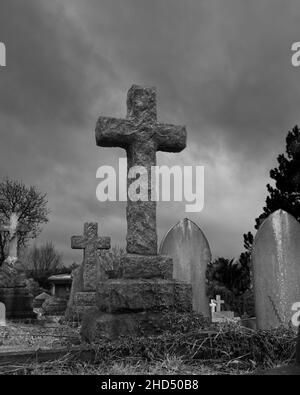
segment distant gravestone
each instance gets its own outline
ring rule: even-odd
[[[235,317],[234,312],[230,311],[222,311],[221,307],[225,302],[221,299],[220,295],[216,295],[216,299],[211,299],[210,307],[211,309],[211,317],[212,323],[220,323],[227,322],[232,321],[230,322],[235,322],[239,321],[239,317]]]
[[[193,222],[186,218],[179,222],[167,232],[161,244],[159,254],[173,257],[173,278],[177,280],[186,281],[192,285],[193,295],[193,310],[208,317],[209,315],[209,308],[208,299],[206,295],[206,273],[207,265],[211,259],[211,252],[209,244],[202,230]]]
[[[254,281],[255,306],[257,321],[257,325],[258,329],[265,329],[277,327],[282,325],[287,326],[294,323],[293,316],[296,313],[292,310],[295,303],[300,302],[300,225],[294,217],[282,210],[278,210],[269,216],[262,224],[259,229],[255,238],[252,253],[252,260]]]
[[[4,304],[0,302],[0,326],[6,326],[6,309]]]
[[[49,298],[51,297],[48,293],[44,292],[34,298],[33,303],[33,307],[36,308],[41,308],[43,303]]]

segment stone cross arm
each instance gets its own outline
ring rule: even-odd
[[[146,140],[151,139],[155,140],[157,151],[174,152],[181,152],[186,146],[186,128],[182,126],[158,123],[153,125],[148,125],[144,126],[144,133],[142,132],[143,126],[134,124],[132,121],[125,119],[104,117],[100,117],[97,122],[96,129],[96,145],[104,147],[118,147],[126,149],[129,146],[136,141],[144,139]]]
[[[110,249],[110,237],[99,237],[98,234],[98,224],[96,223],[85,223],[84,226],[84,234],[81,236],[72,236],[71,239],[71,248],[74,249],[85,249],[89,247],[90,246],[92,246],[94,250],[103,249]]]
[[[154,143],[155,151],[178,152],[182,151],[186,146],[186,128],[183,126],[177,126],[169,124],[157,123],[156,92],[156,88],[146,88],[134,85],[128,90],[127,101],[127,115],[126,119],[103,117],[99,118],[96,125],[96,142],[98,146],[107,147],[120,147],[126,149],[133,145],[138,145],[140,150],[143,146],[147,145],[150,141]]]
[[[89,244],[93,244],[95,249],[110,249],[110,237],[98,237],[97,239],[91,240],[88,239],[83,236],[72,236],[71,239],[71,248],[74,249],[85,249],[88,245]]]

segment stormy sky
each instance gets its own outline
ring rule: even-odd
[[[285,150],[285,135],[300,119],[300,70],[291,65],[291,44],[300,40],[300,0],[254,0],[250,1],[232,0],[0,0],[0,39],[7,47],[7,67],[0,67],[0,176],[23,180],[26,185],[34,185],[47,194],[51,211],[50,220],[36,242],[52,240],[63,255],[65,264],[82,261],[82,253],[70,249],[70,236],[82,233],[84,221],[98,221],[101,235],[111,236],[113,244],[125,245],[125,203],[99,202],[96,198],[96,170],[101,165],[118,165],[118,158],[126,156],[123,150],[115,148],[98,148],[95,143],[94,129],[98,115],[126,117],[126,93],[132,84],[156,86],[158,91],[158,116],[160,121],[185,125],[188,132],[188,147],[180,154],[158,153],[158,164],[205,165],[205,206],[203,211],[195,214],[185,213],[184,203],[158,203],[158,226],[159,238],[180,219],[187,216],[196,222],[207,236],[214,256],[237,257],[242,250],[242,234],[253,229],[255,219],[261,212],[266,195],[266,184],[269,180],[269,170],[276,165],[276,156]]]

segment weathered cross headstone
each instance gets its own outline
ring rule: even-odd
[[[180,312],[191,310],[191,288],[188,284],[172,279],[172,261],[170,257],[157,255],[156,202],[151,200],[150,192],[151,188],[151,167],[156,165],[156,151],[179,152],[185,148],[186,142],[186,131],[184,127],[157,123],[156,100],[156,92],[154,88],[145,88],[134,85],[128,92],[127,103],[127,119],[121,119],[100,117],[96,126],[96,142],[99,147],[120,147],[126,150],[128,167],[127,186],[129,192],[132,181],[130,173],[133,166],[142,166],[147,172],[147,180],[148,200],[132,200],[128,191],[127,214],[127,254],[122,260],[123,278],[111,279],[98,283],[96,301],[99,311],[98,315],[91,314],[84,317],[82,328],[82,335],[91,341],[100,336],[104,336],[112,338],[125,334],[153,333],[167,323],[162,320],[162,310],[174,309]]]
[[[100,271],[98,267],[99,263],[99,258],[98,254],[99,250],[106,250],[110,248],[110,237],[98,237],[98,223],[84,223],[84,229],[83,236],[75,236],[71,237],[71,247],[74,249],[83,249],[84,251],[82,264],[72,272],[72,284],[68,304],[66,311],[66,318],[69,320],[81,320],[83,314],[96,308],[96,294],[97,282],[102,281],[98,274]]]
[[[236,317],[235,318],[234,312],[230,311],[222,311],[221,307],[225,302],[221,299],[220,295],[216,295],[216,299],[211,299],[210,307],[211,309],[211,315],[212,323],[222,323],[230,321],[231,322],[238,322],[240,318]]]
[[[1,225],[0,226],[0,232],[7,232],[9,235],[9,251],[8,256],[6,260],[9,264],[14,264],[18,259],[18,235],[20,232],[24,232],[28,230],[28,227],[25,226],[19,223],[19,218],[18,214],[13,212],[10,217],[10,220],[9,224]]]
[[[156,90],[153,88],[145,88],[135,85],[128,91],[127,106],[127,119],[122,119],[102,117],[99,118],[96,126],[96,142],[98,146],[105,147],[119,147],[126,150],[127,156],[128,170],[134,166],[142,166],[146,168],[148,173],[148,191],[151,192],[151,167],[156,165],[156,151],[175,152],[180,152],[186,147],[186,127],[157,123],[156,96]],[[131,254],[153,255],[157,254],[156,204],[157,203],[149,198],[148,201],[133,201],[128,198],[127,207],[127,252]],[[134,180],[129,177],[127,179],[127,187],[129,190],[130,185]]]
[[[208,299],[206,295],[206,272],[207,266],[211,259],[211,253],[209,244],[202,230],[193,222],[186,218],[179,222],[167,232],[160,245],[160,254],[171,256],[173,259],[173,277],[176,279],[186,281],[192,285],[193,293],[193,309],[197,312],[209,317]]]
[[[215,303],[216,301],[217,309],[216,311],[219,312],[221,311],[221,308],[222,304],[226,303],[224,302],[225,301],[221,299],[220,295],[217,295],[216,298]]]
[[[258,329],[265,329],[277,327],[282,325],[289,326],[292,322],[292,317],[294,313],[291,307],[300,300],[300,225],[294,217],[282,210],[278,210],[269,216],[261,225],[256,235],[252,251],[252,262],[254,278],[255,309]]]
[[[97,251],[103,249],[110,249],[110,237],[98,237],[98,223],[84,223],[84,229],[83,236],[73,236],[71,239],[71,249],[84,249],[83,266],[83,287],[85,291],[93,291],[96,289],[97,277],[97,264],[98,258]]]
[[[6,309],[4,304],[0,302],[0,327],[2,326],[6,326]]]

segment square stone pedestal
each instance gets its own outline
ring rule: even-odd
[[[91,312],[98,311],[97,307],[96,306],[96,292],[87,292],[81,291],[83,292],[76,292],[73,299],[72,304],[69,304],[67,308],[65,316],[68,321],[81,321],[82,318],[84,314]]]
[[[82,327],[82,338],[89,342],[94,342],[102,338],[115,339],[123,335],[139,336],[159,334],[168,329],[168,324],[162,320],[162,312],[172,310],[181,313],[192,312],[192,289],[190,284],[172,279],[172,259],[164,256],[146,256],[127,254],[122,261],[123,278],[110,279],[98,283],[95,303],[98,310],[83,314]]]

